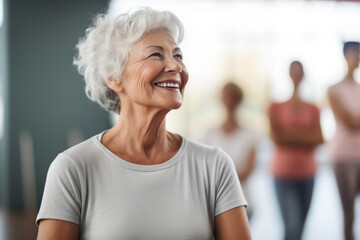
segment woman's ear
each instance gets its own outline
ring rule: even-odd
[[[110,80],[105,80],[105,84],[111,89],[115,92],[117,92],[117,93],[121,91],[122,89],[122,85],[120,80],[108,79]]]

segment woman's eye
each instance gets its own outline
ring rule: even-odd
[[[149,56],[152,57],[157,57],[161,58],[163,56],[158,52],[154,52],[156,53],[153,53]]]
[[[183,60],[183,56],[181,54],[177,54],[173,57],[180,60]]]

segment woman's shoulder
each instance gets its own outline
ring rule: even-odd
[[[191,138],[183,137],[187,143],[187,147],[188,147],[187,151],[201,153],[205,153],[212,152],[212,153],[217,151],[217,147],[212,146],[207,144]]]
[[[72,162],[76,165],[86,160],[90,159],[95,158],[102,154],[102,153],[99,147],[97,146],[99,142],[98,138],[100,134],[98,134],[94,136],[69,148],[58,154],[57,159],[56,157],[55,161],[63,161],[65,165],[65,161]],[[63,160],[66,159],[68,160]]]
[[[240,131],[242,137],[246,139],[247,141],[258,142],[260,139],[260,135],[254,130],[250,128],[245,126],[246,127],[242,127]]]
[[[315,103],[309,102],[304,102],[305,109],[306,109],[310,112],[320,113],[320,109]]]
[[[341,81],[340,81],[328,87],[327,92],[329,95],[338,94],[338,92],[341,92],[345,90],[348,85],[348,81],[343,80]]]
[[[73,146],[72,146],[61,153],[63,153],[69,155],[76,155],[85,153],[94,149],[95,142],[98,135],[96,135],[94,136],[89,138]]]
[[[268,106],[268,110],[269,112],[274,111],[275,111],[282,108],[282,107],[286,107],[287,106],[287,102],[270,102]]]

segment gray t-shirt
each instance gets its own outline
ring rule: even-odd
[[[179,150],[170,160],[158,165],[139,165],[128,162],[116,156],[103,145],[100,140],[103,134],[99,134],[59,154],[50,167],[48,173],[41,206],[37,218],[37,222],[41,219],[58,219],[80,224],[80,239],[93,240],[127,239],[185,240],[189,239],[200,240],[213,238],[214,217],[230,209],[247,204],[242,192],[233,163],[229,156],[218,148],[205,145],[182,137],[182,144]]]

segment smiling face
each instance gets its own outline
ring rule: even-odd
[[[119,82],[119,88],[115,89],[110,86],[119,96],[122,108],[129,104],[135,104],[169,110],[179,108],[183,101],[183,96],[185,87],[188,80],[188,74],[185,66],[182,60],[182,52],[169,33],[165,30],[160,29],[149,33],[143,36],[141,40],[134,44],[129,54],[128,61],[125,67],[124,72]]]

